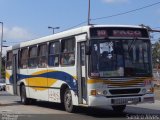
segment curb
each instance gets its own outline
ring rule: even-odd
[[[6,106],[10,103],[8,103],[1,101],[0,102],[0,106]]]
[[[0,102],[0,106],[7,106],[9,104],[1,104]]]

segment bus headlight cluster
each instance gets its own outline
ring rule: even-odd
[[[154,88],[152,87],[148,88],[143,88],[142,91],[143,94],[150,93],[154,93]]]
[[[98,92],[97,90],[97,95],[101,95],[106,96],[108,92],[106,91],[108,90],[99,90]]]
[[[106,96],[108,94],[107,90],[91,90],[91,95],[96,96],[97,95],[101,95]]]

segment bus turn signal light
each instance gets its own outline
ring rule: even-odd
[[[96,96],[97,95],[97,91],[95,90],[91,90],[91,95]]]

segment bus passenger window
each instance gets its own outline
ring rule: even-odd
[[[48,65],[51,66],[59,66],[59,61],[60,47],[60,43],[58,42],[52,42],[51,44],[50,42],[49,49],[49,54]]]
[[[11,70],[12,68],[12,61],[13,53],[12,52],[8,52],[7,54],[7,58],[6,69]]]
[[[26,69],[28,65],[28,48],[25,48],[21,50],[20,53],[20,68],[22,69]]]
[[[31,68],[37,67],[37,46],[33,46],[35,47],[31,47],[29,50],[29,57],[28,66]]]
[[[67,65],[72,66],[75,64],[75,38],[68,38],[70,39],[65,39],[61,41],[61,46],[62,44],[61,49],[61,53],[62,51],[61,58],[61,65],[64,66],[69,66]]]
[[[47,51],[46,53],[47,45],[45,44],[41,45],[39,45],[38,50],[38,58],[39,56],[38,63],[38,67],[43,68],[47,67]]]

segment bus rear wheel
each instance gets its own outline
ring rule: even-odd
[[[25,85],[22,85],[20,91],[21,95],[20,93],[21,101],[21,103],[25,105],[29,104],[30,103],[30,99],[28,98],[27,98],[26,94],[26,90]]]
[[[116,106],[112,106],[113,110],[116,112],[120,113],[124,112],[124,111],[126,107],[126,105],[114,105]]]
[[[72,95],[70,90],[68,89],[70,88],[67,88],[64,95],[64,106],[66,111],[69,112],[74,112],[74,108],[76,107],[73,106],[72,99]]]

